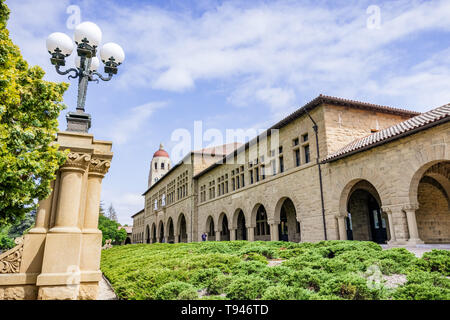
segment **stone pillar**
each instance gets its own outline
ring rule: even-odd
[[[90,161],[87,183],[86,202],[86,207],[84,215],[82,234],[82,241],[83,245],[81,253],[81,258],[80,265],[81,273],[80,294],[79,298],[85,300],[93,300],[97,298],[98,292],[98,284],[102,277],[100,269],[101,250],[102,238],[102,233],[98,228],[98,223],[99,209],[101,197],[101,188],[102,180],[109,169],[111,161],[98,158],[96,157]]]
[[[278,227],[279,223],[271,223],[270,225],[271,237],[271,241],[279,241],[279,231]]]
[[[49,300],[57,300],[61,299],[68,300],[73,300],[78,299],[80,278],[80,265],[82,245],[82,236],[79,221],[83,192],[83,177],[88,167],[91,157],[88,153],[82,153],[70,152],[66,162],[60,169],[60,190],[56,209],[55,226],[49,230],[46,239],[42,268],[42,272],[37,278],[36,284],[39,288],[38,295],[38,299]]]
[[[339,240],[347,240],[347,232],[345,222],[345,216],[340,215],[336,217],[338,222]]]
[[[408,226],[409,235],[408,244],[414,245],[419,244],[423,244],[424,242],[420,239],[418,231],[417,223],[416,218],[416,211],[419,207],[416,205],[407,205],[403,207],[403,211],[407,214],[406,215]]]
[[[232,229],[228,230],[230,231],[230,241],[232,241],[236,240],[236,229]]]
[[[38,209],[36,214],[36,218],[35,225],[28,233],[46,233],[48,230],[51,212],[51,210],[53,199],[53,191],[49,196],[49,197],[43,200],[39,201],[38,205]],[[52,191],[53,190],[55,186],[55,182],[54,180],[51,184]]]
[[[385,212],[388,218],[388,222],[389,228],[390,238],[388,242],[388,244],[396,244],[397,241],[396,238],[394,226],[394,221],[392,213],[392,210],[388,207],[382,207],[382,211]]]
[[[215,230],[215,240],[217,241],[221,241],[221,232],[219,230]]]
[[[180,235],[176,234],[174,236],[174,243],[179,243],[179,236]]]
[[[247,230],[247,237],[248,241],[254,241],[254,229],[256,228],[252,227],[248,227]]]

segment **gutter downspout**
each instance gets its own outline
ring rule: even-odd
[[[316,123],[309,113],[305,107],[305,112],[311,120],[313,123],[313,128],[315,133],[316,141],[316,149],[317,155],[316,162],[318,166],[319,178],[320,189],[321,201],[322,215],[323,219],[324,237],[326,241],[327,239],[326,223],[325,214],[324,204],[323,187],[322,179],[321,164],[319,160],[320,158],[319,150],[318,131],[318,127]]]

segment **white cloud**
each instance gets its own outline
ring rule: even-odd
[[[139,132],[141,128],[146,122],[150,116],[154,113],[155,110],[165,107],[168,104],[165,102],[151,102],[146,104],[135,107],[129,110],[129,114],[125,117],[118,118],[111,127],[109,136],[112,137],[113,142],[119,145],[123,144],[128,141],[129,138]]]
[[[288,1],[246,4],[239,2],[227,2],[207,11],[203,15],[195,16],[191,14],[162,10],[149,5],[143,6],[138,10],[122,8],[112,9],[111,23],[103,22],[108,34],[119,36],[118,40],[139,62],[124,69],[124,83],[151,87],[157,89],[179,92],[195,89],[197,81],[221,80],[229,85],[229,101],[239,106],[250,105],[258,101],[265,103],[274,110],[291,109],[293,101],[305,95],[310,98],[312,93],[329,93],[350,98],[366,97],[377,101],[380,94],[395,94],[387,90],[376,92],[368,89],[367,83],[376,84],[370,88],[380,88],[392,79],[387,78],[386,70],[395,70],[396,62],[402,59],[397,50],[390,48],[398,42],[420,32],[433,30],[450,31],[450,1],[414,2],[403,0],[381,4],[382,23],[380,31],[366,28],[367,13],[366,9],[369,4],[351,3],[340,8],[321,8],[315,5]],[[414,87],[398,87],[406,91],[396,93],[405,97],[414,96],[424,103],[431,92],[416,91]],[[414,75],[394,74],[390,77],[410,77],[414,82]],[[427,78],[435,82],[442,78]],[[449,94],[440,97],[448,99]]]

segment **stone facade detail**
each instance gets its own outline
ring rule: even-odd
[[[425,242],[450,242],[450,214],[448,204],[450,189],[449,175],[450,169],[449,143],[450,139],[450,125],[444,116],[446,108],[440,107],[439,122],[416,133],[406,135],[330,161],[324,160],[349,144],[372,135],[375,141],[378,132],[418,116],[415,112],[337,99],[327,99],[321,103],[308,103],[309,113],[318,125],[318,146],[320,153],[325,217],[322,213],[315,135],[311,119],[300,109],[276,125],[278,141],[270,135],[261,137],[257,145],[250,144],[225,158],[223,163],[210,166],[206,164],[194,174],[195,168],[184,162],[176,166],[145,193],[145,209],[134,216],[133,242],[167,242],[169,232],[175,243],[179,238],[179,220],[185,218],[189,241],[201,241],[202,233],[207,233],[208,239],[213,241],[240,239],[257,240],[319,241],[325,239],[342,239],[366,240],[401,245],[413,245]],[[177,194],[182,179],[181,174],[187,170],[188,197],[178,199]],[[170,194],[175,189],[176,200],[161,207],[162,196]]]
[[[96,299],[98,284],[101,279],[100,263],[102,235],[98,227],[98,219],[102,179],[109,169],[112,157],[111,142],[95,140],[91,134],[72,132],[59,132],[56,142],[61,150],[70,149],[66,161],[56,173],[56,180],[52,182],[52,193],[48,198],[39,202],[36,218],[35,227],[30,230],[16,247],[0,256],[0,299],[60,300],[65,299]]]
[[[20,264],[22,260],[23,246],[23,237],[15,239],[16,246],[0,255],[0,273],[4,274],[9,273],[18,273],[20,268]]]

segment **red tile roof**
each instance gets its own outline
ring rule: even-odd
[[[327,156],[323,162],[330,162],[374,147],[405,136],[448,121],[450,120],[450,104],[448,104],[421,114],[392,126],[381,130],[377,132],[356,140],[345,146],[334,153]]]

